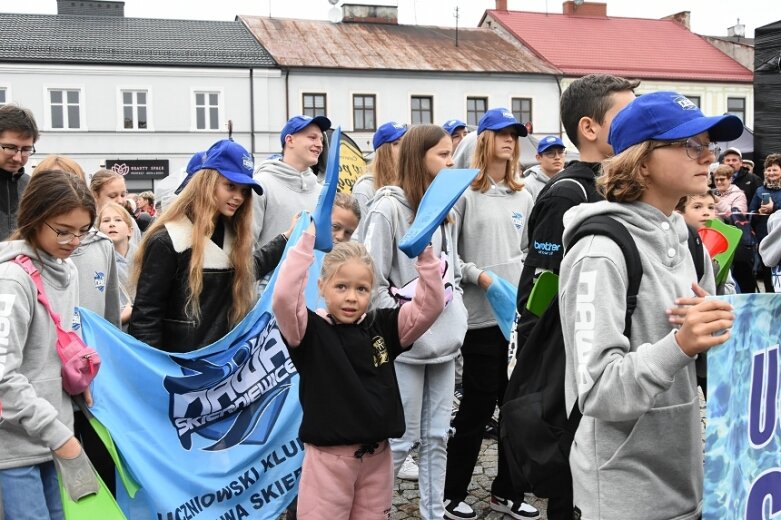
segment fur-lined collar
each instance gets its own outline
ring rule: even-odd
[[[228,269],[233,267],[230,260],[230,255],[234,241],[234,237],[230,229],[226,226],[225,231],[223,248],[218,247],[213,241],[208,240],[204,249],[203,268],[208,269]],[[182,217],[181,219],[166,223],[165,227],[171,239],[174,248],[177,253],[181,253],[192,247],[193,223],[186,217]]]

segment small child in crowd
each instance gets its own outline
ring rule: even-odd
[[[100,231],[110,238],[113,243],[117,270],[120,296],[120,321],[122,326],[126,326],[130,319],[133,301],[132,293],[128,281],[128,276],[132,268],[133,257],[135,253],[135,246],[131,244],[132,233],[132,217],[122,206],[114,202],[110,202],[103,206],[98,215],[98,224]]]
[[[314,226],[310,225],[281,266],[272,302],[273,311],[301,378],[300,395],[304,415],[299,434],[306,446],[302,476],[299,487],[298,517],[302,519],[387,519],[390,513],[394,476],[393,463],[387,438],[401,436],[405,428],[404,413],[392,361],[412,345],[434,322],[444,307],[444,289],[437,260],[430,245],[419,255],[416,267],[420,276],[414,299],[402,307],[368,310],[375,281],[374,264],[364,246],[352,241],[337,243],[324,259],[318,286],[327,308],[316,312],[307,309],[304,295],[309,267],[313,262]]]

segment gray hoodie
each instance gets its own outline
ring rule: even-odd
[[[103,233],[98,232],[91,239],[83,241],[70,257],[79,272],[79,305],[94,312],[116,326],[120,327],[120,297],[118,271],[117,270],[113,242]]]
[[[773,276],[773,283],[776,292],[781,292],[781,211],[777,211],[768,218],[767,225],[768,234],[761,242],[759,246],[759,253],[765,265],[772,268]]]
[[[368,214],[370,203],[375,195],[374,178],[371,173],[366,173],[358,178],[353,185],[351,191],[352,195],[359,204],[362,218]]]
[[[691,285],[697,275],[688,246],[688,231],[682,216],[675,211],[669,218],[655,208],[644,203],[618,204],[606,201],[576,206],[564,214],[564,245],[566,249],[573,232],[584,218],[602,213],[620,220],[636,240],[644,272],[632,324],[631,340],[624,337],[627,273],[624,257],[615,241],[601,236],[583,238],[568,251],[562,263],[559,296],[567,359],[565,389],[568,410],[577,401],[583,414],[570,454],[575,505],[581,509],[583,520],[641,518],[645,520],[694,519],[699,517],[703,492],[703,447],[694,358],[687,357],[678,345],[664,310],[674,307],[674,298],[692,295]],[[710,295],[715,293],[712,263],[706,255],[701,285]]]
[[[487,300],[485,290],[478,286],[478,278],[483,271],[489,270],[517,287],[523,266],[523,260],[528,250],[528,232],[526,226],[533,204],[532,198],[526,189],[515,191],[508,188],[504,182],[496,183],[489,179],[491,186],[485,193],[468,188],[454,206],[454,210],[459,256],[461,260],[462,284],[464,295],[464,303],[469,313],[468,325],[470,329],[484,328],[496,325],[496,318]]]
[[[54,311],[61,316],[71,318],[78,301],[78,281],[76,269],[71,261],[57,259],[41,251],[37,252],[23,241],[0,242],[0,339],[0,396],[3,406],[3,420],[0,424],[0,469],[33,465],[52,460],[52,451],[62,446],[73,434],[73,413],[70,397],[62,390],[61,365],[56,348],[57,335],[53,320],[43,305],[37,301],[37,289],[28,274],[11,260],[21,253],[29,257],[41,274],[46,295]],[[70,318],[62,322],[64,328],[70,328]]]
[[[257,246],[261,247],[286,230],[290,225],[292,218],[301,211],[313,212],[322,189],[311,169],[300,172],[281,160],[266,160],[258,167],[253,178],[262,185],[264,194],[260,196],[253,194],[253,209],[254,231],[258,237]]]
[[[524,182],[527,189],[531,195],[535,203],[540,192],[551,179],[547,174],[543,172],[540,165],[535,165],[528,169],[524,173]]]
[[[394,186],[386,186],[377,191],[366,219],[364,243],[373,259],[375,267],[376,283],[372,304],[374,308],[387,308],[397,306],[389,291],[390,285],[400,288],[419,276],[415,268],[415,259],[411,259],[398,249],[398,243],[410,226],[413,219],[413,212],[401,188]],[[461,274],[458,264],[457,246],[454,226],[446,223],[446,243],[448,247],[448,261],[453,268],[453,297],[430,329],[415,342],[412,348],[397,358],[398,362],[414,364],[427,364],[440,363],[455,358],[466,334],[468,314],[464,305],[460,286]],[[443,239],[440,226],[435,232],[431,241],[435,255],[439,256],[442,249]]]

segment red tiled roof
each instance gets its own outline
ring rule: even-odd
[[[591,73],[602,72],[633,78],[752,83],[754,73],[675,21],[650,19],[569,15],[514,11],[488,10],[485,15],[491,17],[533,51],[568,75],[580,76]]]
[[[458,72],[481,72],[561,74],[559,70],[519,45],[506,41],[489,28],[462,28],[458,30],[458,47],[455,46],[456,30],[452,28],[393,24],[361,23],[333,23],[325,21],[273,18],[242,15],[238,17],[281,66],[298,67],[390,70],[414,70]]]

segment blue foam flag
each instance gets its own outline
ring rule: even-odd
[[[517,287],[489,270],[488,274],[493,281],[486,291],[486,296],[496,317],[498,326],[507,340],[509,341],[514,321],[516,309],[517,291]]]
[[[99,352],[103,365],[92,386],[93,414],[107,427],[133,479],[142,487],[131,499],[122,486],[118,486],[118,502],[129,519],[214,518],[244,518],[277,519],[296,494],[303,457],[303,446],[298,437],[301,415],[298,393],[299,378],[271,311],[271,299],[277,275],[276,270],[257,304],[239,324],[219,341],[189,353],[175,354],[159,351],[129,336],[87,309],[79,309],[80,325],[85,341]],[[318,298],[317,279],[324,253],[316,251],[306,290],[306,302],[313,308]],[[303,214],[290,238],[287,250],[295,244],[311,220]]]
[[[414,221],[399,243],[399,249],[411,258],[417,257],[430,242],[434,232],[459,198],[475,178],[479,171],[478,169],[443,169],[436,176],[424,194],[419,205]]]
[[[316,234],[314,248],[320,251],[329,252],[333,246],[331,217],[335,195],[337,190],[340,164],[341,127],[337,127],[332,134],[329,146],[325,178],[316,209],[313,213],[313,218],[316,230]]]

